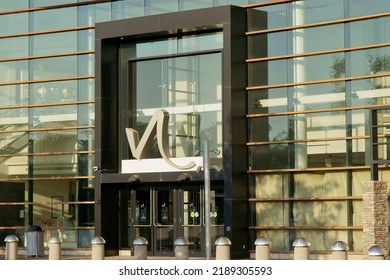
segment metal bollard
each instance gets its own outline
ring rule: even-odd
[[[147,258],[147,249],[148,241],[143,237],[138,237],[133,241],[134,251],[134,256],[135,260],[146,260]]]
[[[49,254],[49,260],[60,260],[61,258],[61,240],[57,237],[52,237],[48,240]]]
[[[294,241],[292,245],[294,248],[294,260],[308,260],[309,258],[309,251],[310,243],[308,242],[303,238],[299,238],[295,240]]]
[[[5,260],[16,260],[18,255],[18,245],[19,239],[14,235],[9,235],[5,238],[4,242],[5,240],[6,245]]]
[[[174,241],[175,253],[175,259],[178,260],[188,260],[189,258],[189,241],[185,238],[178,238]]]
[[[332,255],[332,259],[335,260],[348,260],[348,246],[345,242],[341,241],[337,241],[333,243],[332,243],[331,247]]]
[[[105,254],[105,240],[101,237],[97,236],[99,237],[95,237],[91,242],[92,248],[92,260],[104,260]]]
[[[368,256],[368,260],[385,260],[385,251],[380,247],[376,245],[374,245],[370,247],[367,252]]]
[[[222,237],[224,236],[220,237],[215,241],[216,251],[216,260],[230,260],[230,251],[231,241],[226,237]]]
[[[270,243],[271,243],[267,238],[263,237],[256,239],[254,244],[255,246],[255,259],[258,260],[269,260],[270,258]]]

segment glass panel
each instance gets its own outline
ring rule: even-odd
[[[113,20],[120,19],[124,19],[136,17],[141,16],[143,16],[145,12],[145,8],[144,3],[143,1],[135,0],[127,0],[125,1],[116,1],[112,3],[112,14],[113,14],[112,18]]]
[[[178,40],[178,53],[194,52],[198,51],[202,51],[216,49],[221,49],[223,46],[223,34],[221,33],[215,33],[211,34],[208,34],[192,36],[186,36]]]
[[[95,116],[94,111],[95,107],[94,104],[85,104],[83,105],[79,105],[78,112],[78,124],[81,126],[94,125],[94,120]]]
[[[49,2],[46,0],[31,0],[31,7],[40,7],[51,6],[64,4],[73,3],[81,2],[83,1],[73,0],[50,0],[50,2]],[[87,0],[83,0],[85,1]]]
[[[39,59],[31,60],[30,62],[32,71],[31,75],[31,79],[38,80],[58,78],[74,77],[78,76],[78,56],[68,56],[66,57],[60,57]]]
[[[363,16],[369,14],[382,13],[390,10],[390,2],[387,0],[377,0],[375,1],[375,5],[373,5],[372,0],[346,0],[346,11],[347,17]]]
[[[303,1],[296,1],[288,5],[292,13],[292,24],[295,25],[305,24],[317,22],[327,21],[344,18],[344,8],[343,1],[335,0],[329,0],[325,1],[321,0],[307,0]]]
[[[4,82],[10,82],[25,81],[29,79],[28,74],[28,61],[11,61],[7,62],[1,62],[0,65],[0,83]]]
[[[352,106],[356,106],[390,104],[390,94],[388,90],[390,87],[390,77],[388,76],[384,77],[369,79],[364,79],[351,82],[351,92],[350,94]]]
[[[288,118],[287,116],[278,116],[276,117],[266,117],[254,118],[250,119],[251,133],[251,141],[258,142],[280,141],[289,139]]]
[[[27,36],[24,36],[20,37],[16,37],[6,38],[0,39],[0,59],[11,58],[21,57],[28,56],[28,38]],[[4,16],[3,15],[0,17],[0,18]]]
[[[15,10],[28,8],[29,6],[29,0],[17,0],[19,1],[11,0],[2,0],[1,3],[0,7],[0,11]]]
[[[28,174],[28,157],[26,156],[20,156],[6,157],[0,156],[0,170],[4,170],[2,172],[2,178],[9,178],[22,177],[26,177]]]
[[[0,133],[0,155],[8,155],[15,154],[28,153],[28,139],[27,132],[22,132],[18,133]],[[10,157],[4,158],[0,158],[0,162],[7,161],[11,158]]]
[[[277,88],[275,89],[269,89],[250,91],[249,94],[250,101],[249,108],[249,114],[263,114],[279,112],[287,111],[287,88]]]
[[[181,7],[182,7],[181,10],[190,10],[202,8],[211,7],[213,6],[213,0],[203,0],[199,1],[187,0],[182,0]],[[231,2],[230,0],[229,2]]]
[[[176,0],[175,1],[169,0],[149,0],[149,6],[146,7],[146,15],[161,14],[165,13],[178,11],[178,1]]]
[[[28,86],[26,85],[12,85],[8,86],[0,86],[0,103],[3,107],[4,106],[23,105],[28,103]]]
[[[249,78],[249,86],[257,86],[277,84],[282,84],[287,82],[287,60],[275,60],[273,61],[268,61],[252,63],[248,64]]]
[[[93,26],[95,23],[100,22],[110,21],[111,19],[111,2],[107,2],[109,3],[105,3],[90,5],[83,5],[78,7],[78,25],[81,26]],[[114,2],[116,3],[120,3],[123,1],[117,1],[119,2]]]
[[[162,59],[137,62],[133,64],[133,70],[136,75],[135,91],[137,95],[136,101],[137,115],[137,130],[142,132],[145,128],[156,109],[163,108],[170,113],[169,129],[171,137],[170,141],[171,153],[173,157],[193,156],[201,147],[204,139],[210,139],[210,147],[222,150],[222,136],[219,132],[222,124],[221,105],[221,53]],[[157,149],[152,149],[149,157],[160,157]],[[217,159],[221,159],[221,154]]]
[[[310,85],[294,87],[290,88],[291,92],[295,93],[295,97],[291,101],[291,110],[294,111],[317,110],[324,109],[346,107],[345,96],[345,92],[339,92],[339,90],[345,90],[345,85],[344,81],[339,83],[325,83]]]
[[[77,126],[77,105],[70,105],[68,106],[64,106],[42,107],[32,108],[31,111],[32,124],[32,128],[63,128],[68,127]],[[63,131],[64,135],[68,133],[67,131]]]
[[[281,4],[279,5],[271,5],[253,9],[249,9],[249,28],[248,26],[249,31],[263,30],[268,29],[283,27],[287,25],[286,19],[287,17],[287,4]],[[258,2],[260,1],[255,1]]]
[[[173,251],[174,235],[174,230],[173,223],[174,225],[173,214],[173,198],[174,190],[161,191],[156,192],[156,246],[156,252],[169,252]]]
[[[94,100],[95,96],[95,86],[94,79],[81,79],[83,80],[78,80],[78,98],[80,101],[93,100]]]
[[[249,49],[249,58],[262,58],[274,56],[287,55],[287,32],[272,32],[274,33],[269,33],[250,36],[248,37]]]
[[[289,45],[295,42],[303,44],[299,47],[293,45],[289,46],[289,54],[295,54],[309,52],[323,51],[328,50],[339,49],[344,47],[344,24],[336,24],[334,25],[324,26],[308,28],[304,29],[298,29],[288,32],[289,39],[287,41]],[[338,40],[329,40],[329,38],[338,38]],[[293,51],[295,47],[297,51]],[[295,39],[294,36],[299,36]]]
[[[77,152],[77,130],[66,130],[64,131],[47,131],[31,132],[31,144],[35,144],[32,146],[34,153],[53,152]],[[74,159],[75,155],[66,155],[65,158],[68,157],[69,159],[67,163],[74,163],[77,161]],[[45,157],[42,157],[38,162],[46,162]],[[47,161],[55,160],[54,158],[52,159],[48,159]],[[63,163],[63,160],[58,159]]]
[[[58,53],[69,52],[73,52],[77,51],[77,34],[76,30],[71,32],[64,32],[51,34],[39,35],[32,36],[32,55],[53,54]]]
[[[201,194],[200,189],[194,189],[196,190],[183,191],[182,223],[183,227],[183,235],[190,243],[189,249],[192,251],[197,251],[197,252],[201,250],[201,235],[202,231],[201,230],[202,215],[201,208]]]
[[[152,239],[151,229],[152,213],[152,206],[150,202],[151,201],[149,189],[144,191],[135,191],[135,198],[134,213],[129,213],[134,220],[134,228],[133,226],[134,233],[130,233],[130,240],[140,237],[144,237],[148,242],[148,249],[150,252],[152,243],[151,241]],[[132,211],[134,210],[129,210]]]
[[[57,29],[64,28],[76,27],[78,23],[77,22],[77,7],[69,7],[71,8],[66,8],[45,10],[33,12],[31,14],[32,21],[30,25],[31,29],[30,31],[36,31]]]
[[[32,176],[36,177],[59,176],[72,175],[77,176],[77,154],[68,154],[66,155],[37,156],[36,154],[33,158],[33,164],[32,171],[34,175]],[[40,152],[43,150],[48,150],[50,149],[36,149],[35,153],[36,152]],[[61,152],[67,149],[71,149],[68,147],[66,147],[62,149],[61,148]],[[50,144],[53,144],[48,141],[44,141]],[[55,150],[53,147],[51,150]],[[37,144],[37,142],[34,143]]]
[[[289,167],[288,156],[288,145],[284,144],[276,144],[274,145],[266,145],[254,146],[250,147],[251,164],[250,168],[254,170],[273,169],[280,169]]]
[[[43,83],[38,83],[30,84],[30,104],[45,104],[63,102],[68,102],[77,101],[78,81],[73,79],[72,81],[62,81]]]
[[[16,109],[4,109],[0,110],[0,125],[1,131],[21,130],[27,128],[27,123],[28,109],[26,108],[20,108]]]
[[[77,32],[77,38],[78,42],[77,47],[78,45],[78,51],[91,51],[95,49],[95,44],[94,46],[95,40],[95,36],[94,29],[88,29],[86,30],[82,30]]]
[[[29,14],[27,13],[14,13],[16,14],[11,14],[1,15],[0,20],[0,26],[2,26],[2,35],[14,34],[25,33],[29,32],[29,28],[28,19]],[[17,2],[19,1],[14,1]]]
[[[375,74],[390,73],[390,47],[386,47],[384,48],[378,48],[366,50],[351,52],[351,76],[355,76]],[[389,83],[390,78],[386,77],[387,78],[380,78],[373,80],[374,86],[379,88],[389,86],[388,81]]]
[[[390,31],[389,33],[390,23],[387,17],[378,18],[361,21],[355,21],[350,23],[350,47],[360,46],[374,44],[378,44],[385,43],[390,41]]]

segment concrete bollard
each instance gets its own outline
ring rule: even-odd
[[[255,246],[255,259],[258,260],[269,260],[270,258],[270,242],[267,238],[263,237],[262,238],[258,238],[256,239],[254,244]]]
[[[374,245],[369,248],[367,252],[368,256],[368,260],[385,260],[385,251],[380,247],[376,245]]]
[[[185,238],[178,238],[174,241],[175,253],[175,259],[178,260],[188,260],[189,258],[189,241]]]
[[[135,260],[146,260],[147,258],[147,249],[148,241],[143,237],[137,237],[133,242],[134,252],[134,256]]]
[[[308,242],[303,238],[299,238],[295,240],[294,241],[292,245],[294,248],[294,260],[308,260],[309,258],[309,251],[310,243]]]
[[[341,241],[337,241],[333,243],[332,243],[331,247],[332,255],[332,260],[348,260],[348,246],[345,242]]]
[[[4,242],[5,240],[6,245],[5,260],[16,260],[18,255],[18,245],[19,239],[14,235],[9,235],[5,238]]]
[[[215,241],[216,251],[216,260],[230,260],[230,251],[231,241],[226,237],[222,237],[224,236],[220,237]]]
[[[102,237],[98,236],[99,237],[95,237],[91,242],[92,248],[92,260],[104,260],[105,254],[105,241]]]
[[[61,242],[59,238],[57,237],[52,237],[48,240],[49,254],[49,260],[60,260],[61,258]]]

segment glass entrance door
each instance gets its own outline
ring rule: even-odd
[[[134,239],[138,237],[145,237],[148,241],[148,254],[155,256],[174,256],[174,242],[177,238],[185,237],[189,242],[189,253],[190,257],[200,257],[204,256],[205,225],[204,198],[203,186],[160,186],[144,188],[138,188],[121,191],[121,219],[120,242],[122,249],[131,249]],[[211,237],[213,243],[219,236],[223,235],[223,190],[212,188],[210,197]]]

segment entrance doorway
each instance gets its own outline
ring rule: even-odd
[[[131,249],[134,238],[143,237],[148,240],[148,254],[155,256],[174,256],[174,242],[177,238],[182,237],[186,238],[189,242],[189,254],[193,257],[202,257],[205,253],[204,235],[205,229],[204,196],[203,186],[171,186],[139,187],[123,190],[120,193],[121,200],[120,211],[120,239],[121,249]],[[219,236],[223,236],[223,188],[212,187],[210,195],[211,239],[213,241]]]

